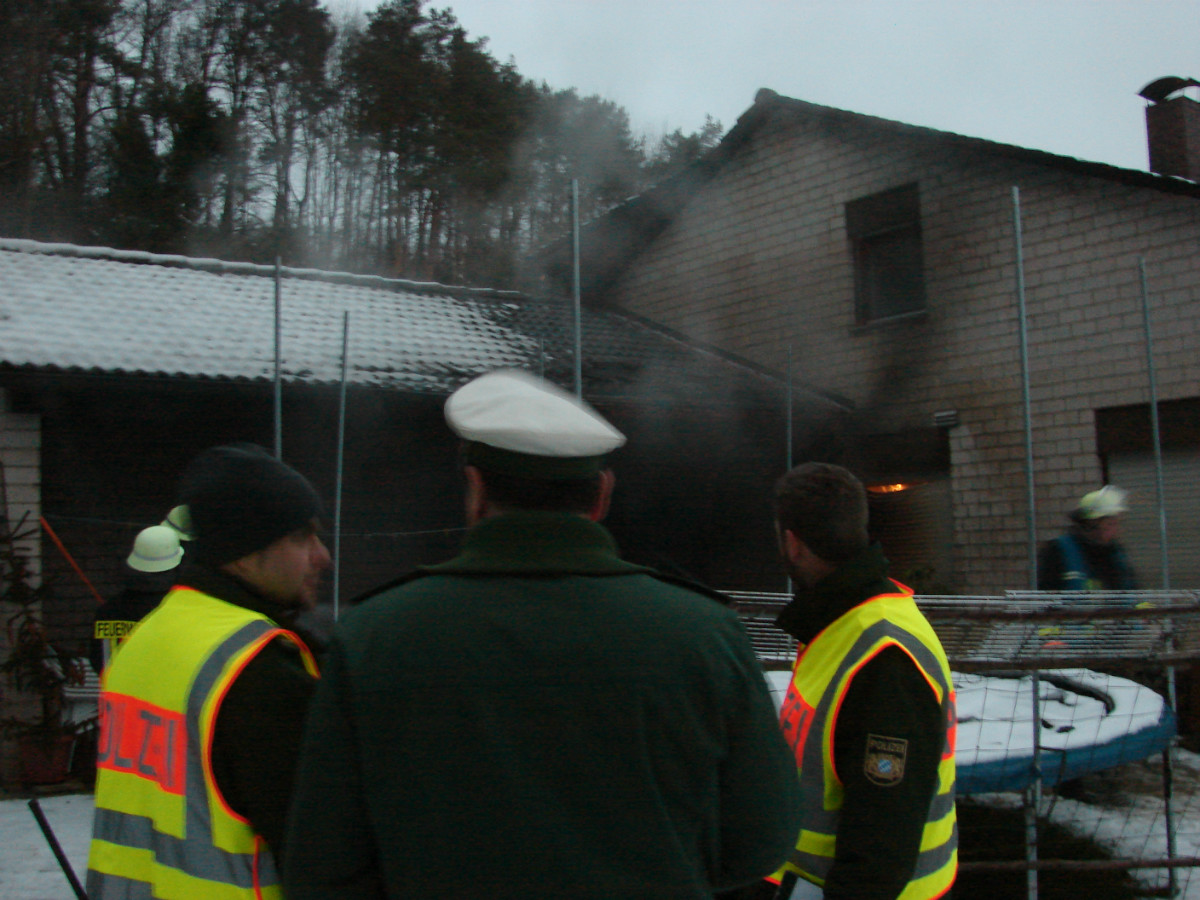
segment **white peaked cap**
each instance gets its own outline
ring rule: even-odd
[[[501,370],[480,376],[457,390],[446,402],[445,413],[448,426],[465,441],[503,452],[474,460],[484,467],[515,470],[514,474],[559,478],[587,474],[599,470],[603,456],[625,444],[625,437],[588,405],[555,385],[520,370]],[[554,460],[578,460],[582,467],[556,465]],[[504,460],[504,454],[516,455],[524,460]]]

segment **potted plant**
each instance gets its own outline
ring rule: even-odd
[[[16,609],[4,621],[9,654],[0,663],[0,670],[16,692],[0,720],[0,730],[16,740],[23,781],[28,784],[58,783],[66,778],[76,735],[95,726],[95,718],[76,723],[64,721],[64,687],[73,680],[82,678],[83,673],[64,660],[48,640],[41,615],[42,602],[50,596],[50,587],[44,582],[35,584],[26,553],[18,544],[32,534],[32,530],[22,530],[25,521],[24,517],[14,530],[0,523],[0,604],[6,611]]]

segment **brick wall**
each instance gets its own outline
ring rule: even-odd
[[[41,423],[38,415],[9,412],[6,393],[0,388],[0,463],[3,467],[4,478],[0,514],[7,516],[9,526],[15,528],[23,517],[33,533],[19,545],[27,550],[36,571],[40,552],[40,533],[36,526],[41,512],[40,471]]]
[[[1200,200],[1022,160],[973,152],[935,138],[899,137],[864,128],[787,127],[777,124],[764,128],[626,272],[609,299],[639,314],[782,372],[791,347],[797,377],[855,401],[866,434],[930,425],[935,410],[958,409],[960,425],[950,430],[956,573],[965,590],[990,591],[1029,586],[1024,436],[1012,188],[1020,188],[1026,292],[1038,539],[1045,540],[1062,528],[1066,509],[1102,478],[1094,427],[1095,409],[1147,401],[1148,389],[1137,258],[1146,258],[1160,400],[1200,395]],[[864,328],[854,324],[853,271],[843,216],[846,202],[914,181],[920,186],[928,313],[912,320]]]
[[[39,416],[29,414],[20,414],[9,411],[7,394],[0,388],[0,463],[3,467],[3,493],[0,497],[0,515],[6,516],[8,527],[16,528],[24,516],[25,525],[20,530],[32,529],[29,537],[17,543],[28,555],[33,571],[40,571],[40,532],[36,525],[41,512],[40,481],[40,460],[41,428]],[[0,682],[0,717],[29,718],[38,712],[38,699],[33,695],[16,693],[11,677],[5,676]],[[0,783],[9,784],[15,779],[17,768],[15,744],[6,734],[0,742]],[[3,627],[0,631],[0,660],[7,657],[10,644],[8,629]],[[6,622],[17,611],[17,607],[0,602],[0,621]]]

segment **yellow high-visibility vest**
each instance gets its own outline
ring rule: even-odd
[[[318,674],[313,656],[299,637],[260,614],[191,589],[175,588],[140,624],[105,671],[102,681],[94,827],[88,862],[87,893],[96,900],[153,896],[173,900],[248,900],[252,898],[281,898],[278,875],[270,852],[248,821],[229,806],[213,778],[211,754],[213,733],[220,704],[243,668],[271,641],[279,637],[297,644],[308,672]]]
[[[836,717],[855,674],[883,649],[895,646],[907,653],[927,681],[943,713],[946,734],[938,772],[938,787],[927,815],[914,874],[900,895],[900,900],[932,900],[945,894],[953,884],[957,869],[957,831],[954,799],[956,716],[953,685],[949,665],[937,636],[912,599],[912,592],[897,583],[897,593],[879,595],[851,609],[825,628],[798,654],[789,691],[781,709],[781,726],[796,755],[801,785],[804,816],[796,847],[786,864],[772,879],[778,881],[787,871],[822,886],[835,860],[837,834],[845,789],[836,776],[833,755]],[[880,765],[888,765],[887,747],[880,747]]]

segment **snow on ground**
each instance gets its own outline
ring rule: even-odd
[[[1085,803],[1048,794],[1041,812],[1057,823],[1108,848],[1117,859],[1158,859],[1167,856],[1161,785],[1161,767],[1157,757],[1090,776],[1102,790]],[[1094,698],[1078,696],[1046,682],[1041,683],[1040,714],[1043,743],[1065,750],[1114,737],[1109,731],[1157,721],[1162,698],[1129,682],[1082,671],[1069,671],[1077,681],[1104,678],[1104,684],[1096,683],[1115,701],[1111,710]],[[1018,679],[983,679],[956,675],[960,704],[959,762],[966,765],[983,761],[990,751],[1020,752],[1023,732],[1032,740],[1030,690]],[[0,800],[0,897],[4,900],[72,900],[72,890],[24,799]],[[1200,755],[1180,749],[1174,752],[1176,857],[1200,857]],[[81,883],[84,879],[92,814],[91,794],[67,794],[42,798],[41,806]],[[1177,874],[1183,900],[1200,900],[1200,874],[1182,868]],[[1021,804],[1017,793],[974,795],[980,801],[1005,806]],[[1135,876],[1150,888],[1166,882],[1164,869],[1135,871]],[[779,703],[791,673],[770,673],[767,678]],[[1146,697],[1154,698],[1155,704],[1143,706]]]
[[[1173,853],[1168,853],[1161,774],[1161,757],[1154,757],[1143,764],[1119,767],[1112,778],[1118,789],[1112,801],[1096,804],[1058,798],[1050,807],[1050,817],[1055,823],[1087,836],[1109,849],[1116,857],[1130,859],[1150,859],[1200,857],[1200,754],[1176,748],[1172,753],[1173,777],[1173,796],[1171,809],[1175,844]],[[1200,897],[1200,869],[1180,868],[1175,871],[1181,898],[1196,900]],[[1149,886],[1166,884],[1166,869],[1145,869],[1133,872],[1135,878]],[[1109,777],[1108,773],[1100,773],[1099,778]]]
[[[1046,793],[1040,808],[1042,817],[1107,849],[1114,858],[1153,860],[1168,858],[1200,857],[1200,755],[1177,747],[1172,753],[1174,791],[1172,809],[1175,843],[1173,855],[1168,853],[1162,787],[1161,755],[1153,756],[1144,761],[1120,766],[1082,779],[1088,802]],[[1200,869],[1176,868],[1178,900],[1200,900]],[[1167,869],[1147,868],[1131,870],[1132,877],[1146,887],[1146,897],[1159,896],[1168,879]],[[1022,806],[1022,795],[1015,793],[971,795],[976,802],[997,807],[1018,808]]]
[[[0,896],[8,900],[73,900],[74,894],[40,829],[25,799],[0,800]],[[40,799],[39,804],[81,883],[84,879],[92,821],[93,799],[90,793],[53,796]]]
[[[1118,858],[1162,858],[1167,854],[1158,768],[1154,760],[1120,768],[1119,787],[1101,803],[1088,803],[1056,797],[1044,801],[1052,820],[1107,847]],[[6,900],[72,900],[73,893],[24,799],[0,800],[0,896]],[[40,805],[81,882],[84,878],[92,814],[91,794],[68,794],[41,798]],[[1200,755],[1181,749],[1174,751],[1175,781],[1176,856],[1200,856]],[[1180,900],[1200,900],[1200,871],[1180,869],[1177,876],[1181,889]],[[1165,870],[1152,869],[1133,873],[1149,888],[1165,883]],[[982,800],[999,805],[1020,805],[1019,794],[975,795]]]

